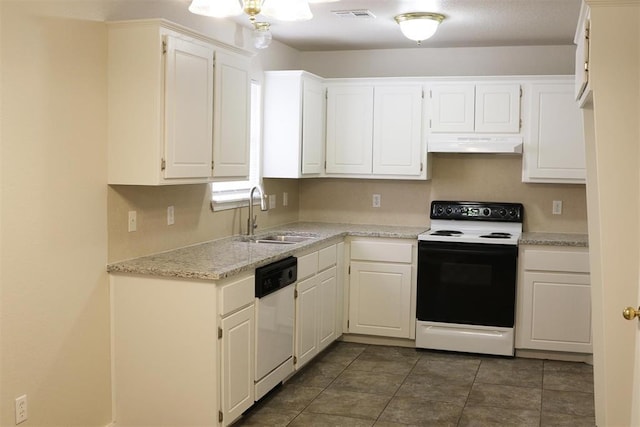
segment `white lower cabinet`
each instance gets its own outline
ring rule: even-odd
[[[416,242],[388,239],[363,239],[351,241],[350,248],[349,305],[348,332],[353,333],[399,338],[415,338]]]
[[[221,405],[219,420],[223,425],[228,425],[254,404],[255,389],[254,385],[255,335],[255,277],[251,275],[222,286],[219,290],[219,301],[220,323],[218,334],[218,338],[220,342],[220,361]]]
[[[207,426],[229,425],[254,403],[255,296],[253,274],[246,274],[218,281],[192,280],[113,274],[110,276],[111,286],[112,322],[113,404],[114,418],[118,426],[160,425]]]
[[[298,282],[296,286],[295,333],[294,360],[296,370],[301,368],[336,339],[340,335],[338,325],[338,305],[339,299],[337,269],[337,245],[332,245],[326,248],[298,257]]]
[[[113,417],[118,426],[164,425],[187,426],[218,426],[221,394],[220,379],[220,354],[216,328],[218,321],[217,307],[218,297],[216,284],[212,282],[158,277],[111,274],[111,292]]]
[[[582,353],[592,353],[591,314],[591,295],[588,250],[581,248],[571,248],[531,246],[520,247],[520,258],[516,331],[516,348],[525,349]]]

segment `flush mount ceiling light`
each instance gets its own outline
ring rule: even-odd
[[[252,34],[253,38],[254,47],[258,49],[263,49],[267,48],[270,44],[272,40],[272,35],[270,31],[270,24],[266,22],[254,22],[254,29]]]
[[[312,19],[312,14],[307,0],[192,0],[189,11],[196,14],[221,18],[239,15],[243,13],[247,14],[252,24],[256,23],[256,15],[261,14],[278,20],[289,21],[302,21]]]
[[[400,26],[402,32],[407,38],[416,41],[419,46],[422,41],[432,37],[435,33],[439,25],[445,18],[445,16],[437,13],[416,12],[395,15],[395,20]]]

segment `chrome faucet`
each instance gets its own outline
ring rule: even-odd
[[[260,186],[255,186],[251,188],[249,195],[249,216],[247,220],[247,236],[253,236],[254,232],[257,227],[257,215],[254,215],[253,210],[254,191],[258,191],[260,198],[260,207],[261,211],[266,211],[268,210],[265,196]]]

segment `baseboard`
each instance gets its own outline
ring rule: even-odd
[[[350,342],[362,344],[383,345],[416,348],[415,340],[399,338],[382,337],[376,336],[353,334],[343,334],[339,340],[346,342]]]
[[[593,355],[591,354],[578,353],[562,352],[539,350],[516,349],[516,357],[524,358],[543,359],[562,361],[581,362],[591,365],[593,365]]]

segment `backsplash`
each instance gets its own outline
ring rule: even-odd
[[[526,184],[521,182],[522,157],[514,155],[456,154],[434,154],[432,160],[432,181],[391,181],[336,179],[302,180],[300,186],[300,221],[316,221],[382,224],[397,224],[419,226],[429,224],[429,205],[432,200],[442,199],[457,200],[517,202],[523,203],[525,208],[524,231],[587,233],[586,194],[584,185],[552,184]],[[551,214],[553,200],[563,201],[563,215]],[[381,208],[372,208],[372,194],[381,194]]]
[[[213,212],[210,208],[210,186],[204,184],[150,187],[144,186],[109,186],[107,198],[108,210],[108,261],[112,262],[124,260],[238,234],[246,233],[248,211],[246,207]],[[258,229],[296,221],[298,217],[298,180],[277,180],[265,179],[265,194],[275,194],[277,199],[277,207],[266,212],[255,209],[258,218]],[[137,211],[137,232],[127,232],[127,213],[130,209]],[[167,206],[174,206],[175,224],[167,225]],[[288,192],[288,205],[285,209],[282,205],[282,192]]]
[[[257,210],[259,229],[297,221],[311,221],[368,224],[421,226],[429,227],[429,202],[438,199],[519,202],[525,205],[524,231],[587,233],[586,194],[584,185],[552,184],[526,184],[521,182],[522,156],[472,154],[434,154],[432,160],[432,179],[428,181],[366,180],[354,179],[265,179],[266,194],[276,194],[276,208],[263,213]],[[108,212],[109,262],[119,261],[246,232],[247,208],[241,208],[212,212],[209,206],[210,195],[208,184],[154,187],[132,186],[110,186],[108,193]],[[137,210],[137,232],[127,232],[127,214],[128,210]],[[563,215],[552,215],[551,210],[553,200],[563,201]],[[175,224],[170,226],[166,222],[167,207],[171,205],[175,207]],[[372,194],[380,194],[380,208],[372,208]],[[288,207],[282,207],[283,192],[288,192]]]

